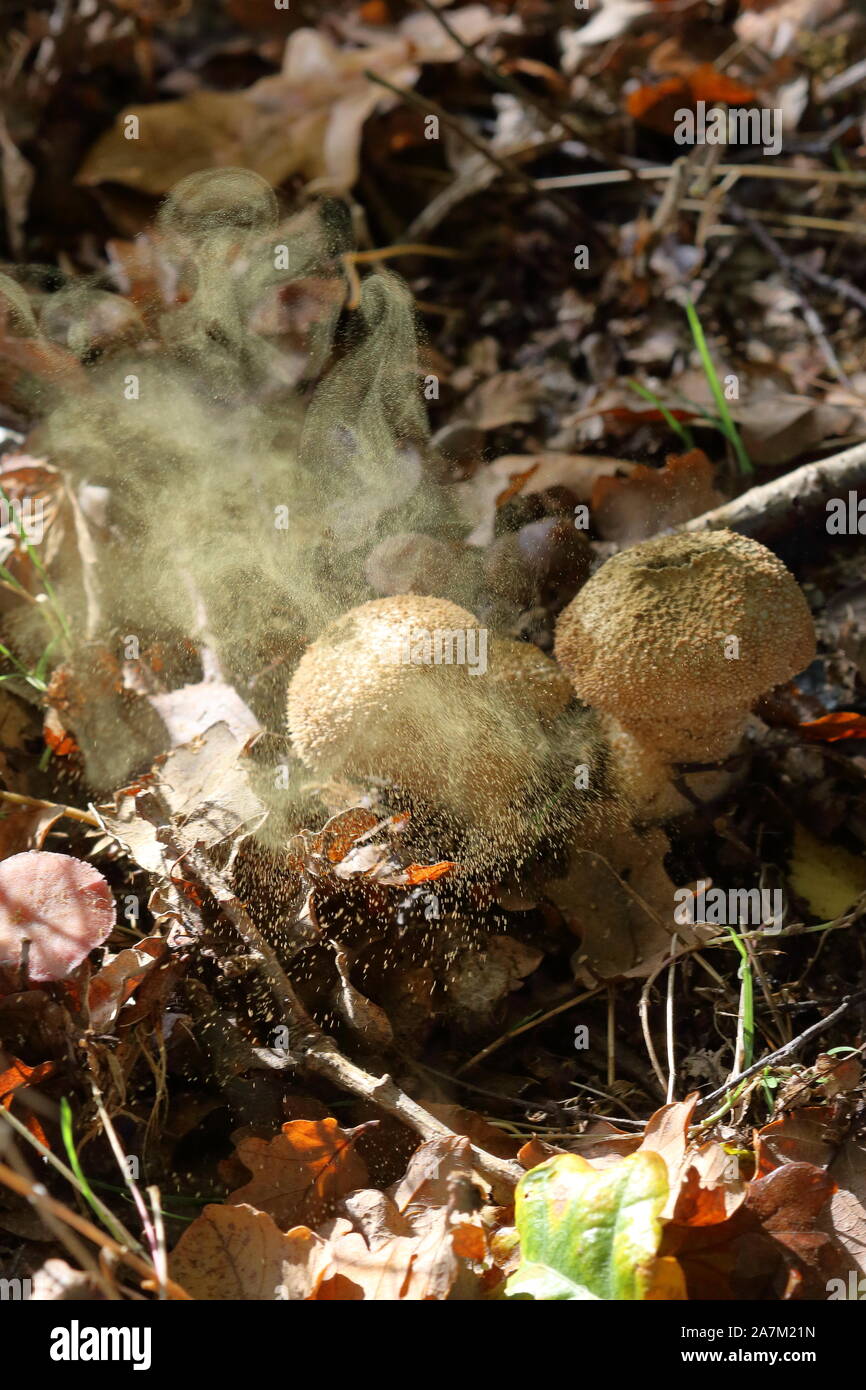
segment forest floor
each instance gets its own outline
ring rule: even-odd
[[[0,44],[4,270],[0,293],[0,1274],[46,1298],[455,1299],[591,1296],[608,1298],[822,1300],[866,1273],[866,955],[866,333],[866,111],[866,14],[837,0],[771,2],[503,0],[474,4],[241,0],[8,0]],[[477,615],[496,633],[553,655],[557,618],[603,561],[687,524],[695,536],[724,525],[772,549],[796,577],[815,620],[818,655],[795,679],[762,696],[708,796],[694,795],[695,766],[677,765],[680,809],[640,831],[660,896],[607,860],[571,882],[555,850],[467,874],[449,834],[414,833],[389,779],[311,779],[286,738],[285,692],[299,658],[330,619],[380,594],[460,592],[470,568]],[[607,1246],[563,1268],[543,1215],[513,1209],[515,1183],[530,1169],[547,1213],[563,1198],[578,1238],[613,1198],[652,1206],[638,1261]],[[674,935],[661,897],[700,884],[781,893],[782,923],[730,924],[698,915],[694,932]],[[284,562],[255,528],[284,509],[295,558]],[[16,909],[58,936],[20,947]]]

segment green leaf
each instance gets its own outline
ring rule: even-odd
[[[585,1286],[575,1284],[544,1264],[524,1262],[508,1281],[507,1288],[507,1297],[511,1299],[527,1299],[535,1301],[560,1301],[597,1300],[597,1296],[589,1291]]]
[[[517,1186],[515,1220],[521,1239],[522,1263],[506,1284],[506,1297],[552,1300],[568,1299],[639,1300],[648,1297],[661,1235],[660,1215],[668,1195],[668,1173],[663,1158],[651,1151],[633,1154],[608,1168],[599,1171],[574,1154],[558,1155],[526,1173]]]

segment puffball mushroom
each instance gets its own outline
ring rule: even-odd
[[[574,691],[567,676],[554,662],[533,643],[503,638],[493,638],[490,644],[489,675],[495,688],[521,708],[532,711],[544,726],[549,726],[574,700]]]
[[[477,852],[501,854],[529,839],[525,812],[550,776],[550,747],[542,723],[564,708],[572,696],[553,663],[540,652],[518,650],[523,644],[492,639],[471,613],[446,600],[422,595],[400,595],[370,601],[349,611],[329,626],[304,654],[291,682],[288,697],[288,723],[294,750],[307,767],[325,777],[371,778],[388,780],[470,832]]]
[[[35,983],[66,979],[95,947],[105,942],[115,923],[115,903],[108,883],[92,865],[68,855],[39,851],[28,851],[0,861],[0,968],[18,972],[26,961],[26,976]]]
[[[617,725],[665,771],[671,762],[718,761],[737,745],[756,697],[785,681],[807,666],[815,654],[815,632],[808,605],[794,577],[774,554],[756,541],[726,530],[663,537],[629,548],[606,562],[559,617],[554,652],[579,696],[608,717],[611,741],[615,747]],[[650,799],[646,789],[638,800]]]

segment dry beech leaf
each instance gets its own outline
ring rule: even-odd
[[[399,100],[364,76],[366,68],[400,88],[414,88],[423,62],[452,61],[461,51],[429,16],[415,14],[368,46],[341,47],[326,33],[304,26],[288,37],[281,74],[260,79],[244,92],[195,91],[177,101],[139,105],[124,111],[90,151],[76,179],[86,186],[117,182],[155,197],[165,194],[184,177],[204,169],[235,166],[251,169],[276,187],[298,174],[320,191],[346,192],[357,179],[361,135],[366,119],[377,109],[390,110]],[[493,15],[481,4],[450,12],[449,20],[467,42],[475,42],[491,33],[515,27],[516,21]],[[138,119],[138,138],[126,138],[129,117]]]
[[[513,423],[531,423],[536,416],[539,391],[537,383],[519,372],[502,372],[477,386],[464,401],[463,413],[470,424],[483,431],[491,431]]]
[[[55,824],[63,815],[62,807],[22,807],[4,816],[0,821],[0,860],[34,849],[41,849],[47,836]]]
[[[341,1287],[340,1297],[396,1301],[444,1300],[456,1291],[456,1286],[463,1275],[462,1296],[468,1297],[479,1288],[478,1277],[465,1269],[467,1262],[478,1260],[478,1252],[486,1249],[484,1234],[480,1227],[469,1221],[452,1222],[446,1208],[437,1208],[431,1214],[423,1235],[397,1236],[371,1250],[361,1233],[347,1232],[333,1241],[330,1272],[319,1288],[317,1299],[334,1298]]]
[[[836,1150],[836,1144],[828,1130],[828,1110],[822,1106],[807,1106],[783,1115],[764,1126],[757,1132],[755,1146],[758,1174],[762,1176],[784,1164],[801,1163],[823,1168],[830,1162]]]
[[[839,1243],[861,1275],[866,1275],[866,1149],[849,1139],[830,1165],[829,1174],[838,1186],[819,1216],[818,1228],[834,1238]]]

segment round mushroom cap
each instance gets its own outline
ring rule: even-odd
[[[495,637],[490,644],[490,678],[495,688],[521,708],[531,711],[545,725],[553,722],[574,701],[574,691],[568,678],[556,663],[531,642]]]
[[[26,960],[26,974],[32,983],[66,979],[95,947],[106,941],[116,921],[115,903],[108,883],[91,864],[68,855],[41,851],[29,851],[9,857],[0,863],[0,967],[16,971]]]
[[[304,654],[291,682],[288,697],[288,722],[293,748],[304,763],[316,773],[331,776],[385,779],[466,821],[491,822],[537,777],[544,754],[544,735],[533,713],[518,708],[489,675],[487,632],[472,614],[447,600],[418,595],[401,595],[370,601],[351,610],[329,626]]]
[[[773,553],[753,540],[726,530],[661,537],[628,549],[608,560],[562,613],[557,624],[555,655],[582,700],[611,715],[669,759],[694,760],[717,758],[730,750],[756,697],[800,672],[815,656],[815,633],[808,605],[794,577]]]

